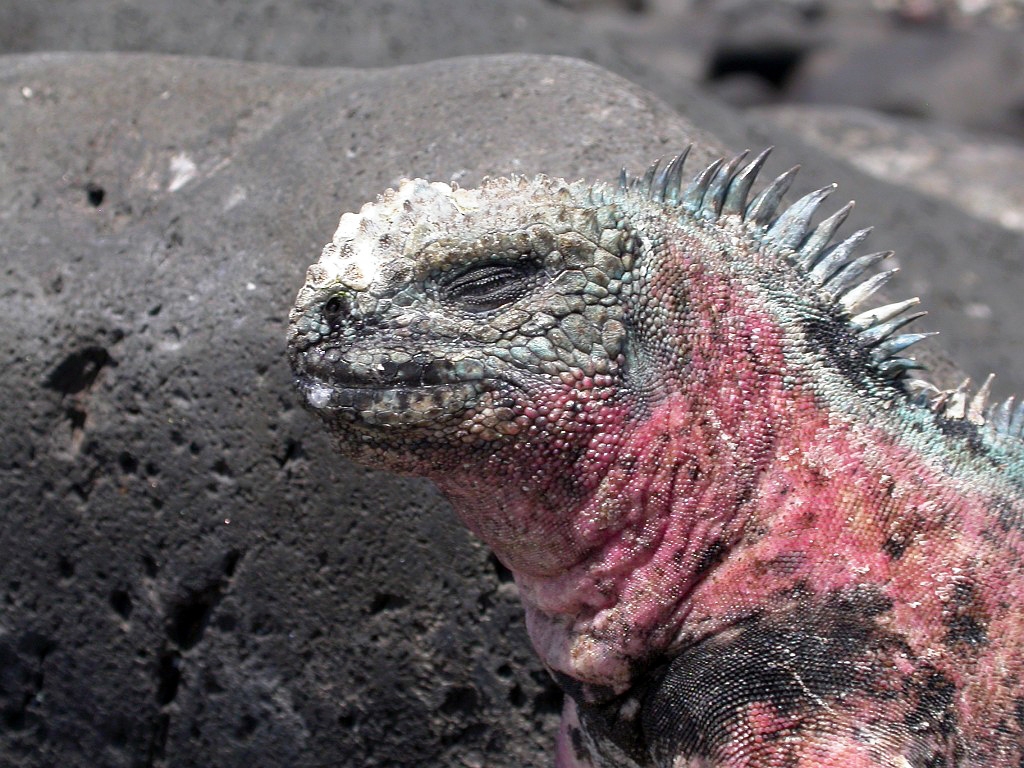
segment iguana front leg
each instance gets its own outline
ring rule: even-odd
[[[981,765],[961,761],[964,746],[957,733],[953,681],[925,660],[909,654],[901,642],[862,614],[864,603],[847,602],[816,608],[807,604],[787,617],[755,618],[683,651],[646,683],[637,721],[651,765],[660,768],[908,768],[915,766]]]

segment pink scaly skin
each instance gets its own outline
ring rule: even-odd
[[[814,266],[829,259],[830,224],[788,220],[736,188],[758,170],[761,157],[745,169],[713,166],[679,207],[664,175],[617,191],[547,180],[495,180],[476,191],[412,181],[348,218],[309,275],[293,314],[289,351],[306,401],[326,420],[342,452],[360,462],[432,478],[464,521],[515,574],[535,650],[569,694],[555,752],[559,768],[871,766],[1018,766],[1024,758],[1024,625],[1018,607],[1024,591],[1024,455],[1007,417],[998,425],[980,423],[979,408],[913,402],[904,382],[905,360],[871,351],[892,335],[879,318],[850,320],[854,284]]]

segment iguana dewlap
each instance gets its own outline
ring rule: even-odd
[[[1024,410],[1008,402],[986,408],[985,393],[935,392],[907,375],[916,364],[903,351],[925,334],[903,333],[915,300],[865,310],[865,301],[889,275],[869,269],[889,254],[854,254],[868,231],[833,237],[852,207],[811,223],[832,186],[811,193],[780,212],[779,204],[795,173],[784,173],[755,196],[750,189],[767,154],[712,164],[689,182],[682,180],[682,158],[615,187],[539,177],[493,179],[472,190],[413,179],[344,217],[309,274],[290,318],[289,353],[301,393],[327,424],[342,454],[360,463],[433,479],[465,522],[516,575],[534,647],[569,696],[557,749],[559,766],[1018,766],[1024,764],[1024,539]]]

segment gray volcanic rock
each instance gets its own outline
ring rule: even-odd
[[[523,56],[468,58],[384,71],[317,70],[153,56],[64,54],[0,58],[0,347],[5,351],[0,373],[0,488],[5,533],[0,548],[0,764],[14,766],[546,766],[561,697],[527,646],[513,584],[500,566],[464,531],[429,484],[357,468],[335,457],[319,424],[299,407],[283,354],[286,316],[303,276],[339,217],[406,175],[475,184],[483,175],[513,172],[613,178],[620,163],[635,169],[698,141],[693,167],[720,151],[779,143],[770,171],[805,162],[798,192],[838,179],[861,204],[853,224],[876,223],[878,248],[896,246],[909,277],[896,294],[921,280],[930,292],[957,278],[967,251],[990,283],[1009,276],[1003,254],[1020,252],[1020,235],[862,174],[786,135],[776,136],[693,92],[685,96],[688,120],[619,77],[574,60]],[[969,369],[983,373],[999,344],[981,345],[939,312],[930,319]],[[949,289],[954,296],[992,291],[986,284]]]
[[[0,11],[0,53],[22,53],[42,51],[143,52],[206,56],[301,66],[388,67],[458,56],[518,52],[571,56],[594,61],[630,77],[641,68],[609,44],[600,30],[591,26],[586,15],[578,15],[545,0],[521,0],[481,4],[476,0],[395,0],[385,3],[356,0],[195,0],[185,3],[145,0],[124,3],[114,0],[5,0]]]
[[[126,51],[199,55],[296,65],[373,67],[418,62],[448,56],[529,48],[541,52],[571,37],[571,14],[538,0],[526,0],[512,4],[495,4],[484,13],[471,0],[433,0],[429,3],[405,0],[389,3],[369,3],[347,0],[328,3],[319,0],[197,0],[187,3],[169,3],[158,0],[141,0],[129,4],[100,0],[50,0],[45,5],[29,0],[6,0],[4,10],[5,23],[0,30],[0,51],[14,53],[53,50],[80,51]],[[565,53],[581,55],[585,49],[582,45]]]
[[[561,59],[465,59],[406,69],[374,71],[304,70],[152,56],[48,55],[0,59],[0,185],[3,342],[0,478],[5,536],[0,553],[0,764],[16,766],[544,765],[561,696],[528,650],[514,588],[504,571],[466,534],[428,483],[379,475],[336,458],[319,424],[298,407],[283,354],[286,316],[305,272],[345,209],[356,207],[405,174],[477,182],[483,174],[538,170],[596,175],[611,155],[633,165],[694,133],[685,122],[638,89],[589,65]]]
[[[334,0],[194,0],[184,4],[159,0],[7,0],[0,5],[0,54],[45,51],[112,51],[167,53],[307,66],[388,67],[456,56],[519,52],[572,56],[595,62],[645,86],[679,109],[686,109],[690,82],[702,81],[719,96],[738,106],[797,101],[824,104],[850,104],[903,115],[910,114],[1023,137],[1024,67],[1019,40],[1024,24],[1024,5],[1018,0],[892,0],[869,2],[862,0],[531,0],[482,3],[477,0],[391,0],[386,3]]]
[[[1009,229],[1024,231],[1024,147],[1012,142],[913,119],[891,117],[880,113],[854,108],[788,105],[760,108],[748,114],[767,119],[784,130],[873,176],[953,204],[976,217],[997,223]]]
[[[843,104],[905,116],[919,117],[976,130],[1005,133],[1019,140],[1024,137],[1024,117],[1020,111],[1024,100],[1024,48],[1021,41],[1022,29],[1019,22],[1007,28],[982,24],[924,23],[917,25],[882,25],[862,11],[859,15],[851,14],[850,21],[861,24],[863,35],[854,35],[837,27],[831,30],[831,45],[822,45],[793,78],[786,92],[788,100],[824,104]]]

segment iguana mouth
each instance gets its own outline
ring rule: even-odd
[[[349,351],[343,352],[336,348],[309,349],[296,362],[296,373],[300,376],[319,380],[339,389],[370,390],[411,389],[476,381],[484,379],[485,369],[481,360],[471,358],[453,359],[436,353],[393,351],[376,351],[370,354]]]
[[[470,382],[430,385],[419,387],[381,387],[363,388],[347,386],[337,386],[332,383],[314,379],[300,382],[300,387],[310,407],[318,411],[329,412],[366,424],[401,426],[435,423],[447,417],[461,413],[471,406],[479,391],[478,384]]]
[[[338,349],[307,350],[296,369],[298,385],[310,407],[319,411],[332,411],[369,424],[411,425],[433,421],[462,412],[469,406],[481,390],[485,366],[477,359],[453,360],[422,352],[411,355],[402,351],[378,352],[368,355],[348,353],[344,357]]]

